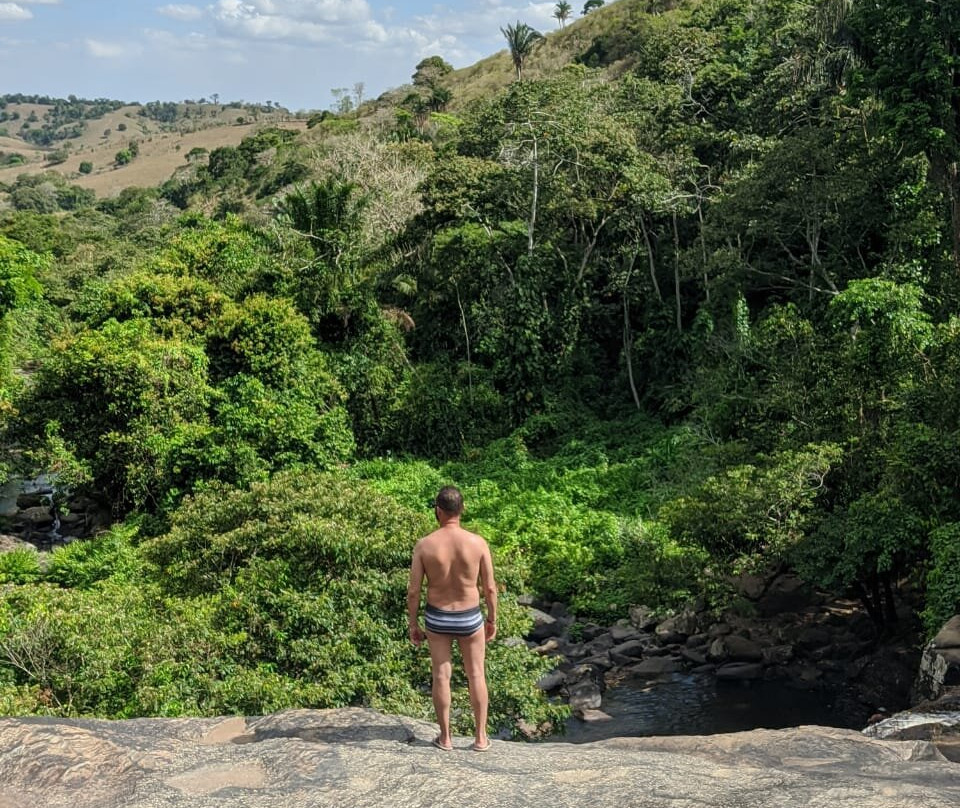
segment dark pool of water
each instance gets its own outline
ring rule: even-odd
[[[569,719],[565,734],[552,737],[552,741],[582,743],[614,737],[630,737],[660,735],[701,735],[742,731],[760,728],[776,729],[804,725],[815,725],[862,729],[869,716],[868,711],[838,694],[798,689],[780,681],[728,682],[718,681],[711,675],[671,674],[654,683],[627,680],[605,691],[601,710],[611,716],[609,721],[587,722],[574,718]]]

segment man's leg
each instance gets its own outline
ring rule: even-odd
[[[432,672],[432,698],[440,731],[436,743],[440,746],[446,748],[452,748],[452,738],[450,730],[451,684],[452,665],[451,661],[452,639],[449,635],[440,635],[433,632],[426,631],[431,656]]]
[[[466,637],[457,637],[468,682],[470,698],[475,721],[475,748],[485,748],[489,743],[487,734],[488,693],[485,677],[485,654],[486,640],[483,628]]]

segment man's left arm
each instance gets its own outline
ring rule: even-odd
[[[414,549],[410,570],[407,597],[408,627],[410,640],[418,646],[425,638],[424,632],[420,629],[418,620],[420,606],[422,582],[425,574],[418,544]]]

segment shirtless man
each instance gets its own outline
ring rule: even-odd
[[[441,489],[434,502],[434,509],[439,528],[416,543],[413,553],[407,596],[410,640],[416,645],[428,640],[432,666],[432,696],[440,731],[433,744],[444,750],[453,749],[450,725],[452,654],[452,642],[456,638],[462,655],[475,722],[474,751],[485,751],[490,745],[486,729],[488,705],[488,695],[485,677],[485,643],[493,640],[496,634],[497,592],[490,550],[485,539],[460,527],[460,517],[463,511],[463,497],[457,488],[450,486]],[[419,627],[418,619],[423,579],[427,580],[427,603],[425,611],[425,632]],[[480,607],[481,590],[486,603],[486,619]]]

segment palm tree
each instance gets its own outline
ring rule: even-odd
[[[510,51],[512,60],[517,72],[517,81],[521,80],[524,61],[531,52],[537,41],[543,39],[543,35],[527,24],[517,21],[516,25],[509,25],[500,29],[506,40]]]
[[[559,22],[561,29],[565,28],[565,23],[572,13],[572,7],[570,3],[565,0],[560,0],[556,4],[553,15]]]

